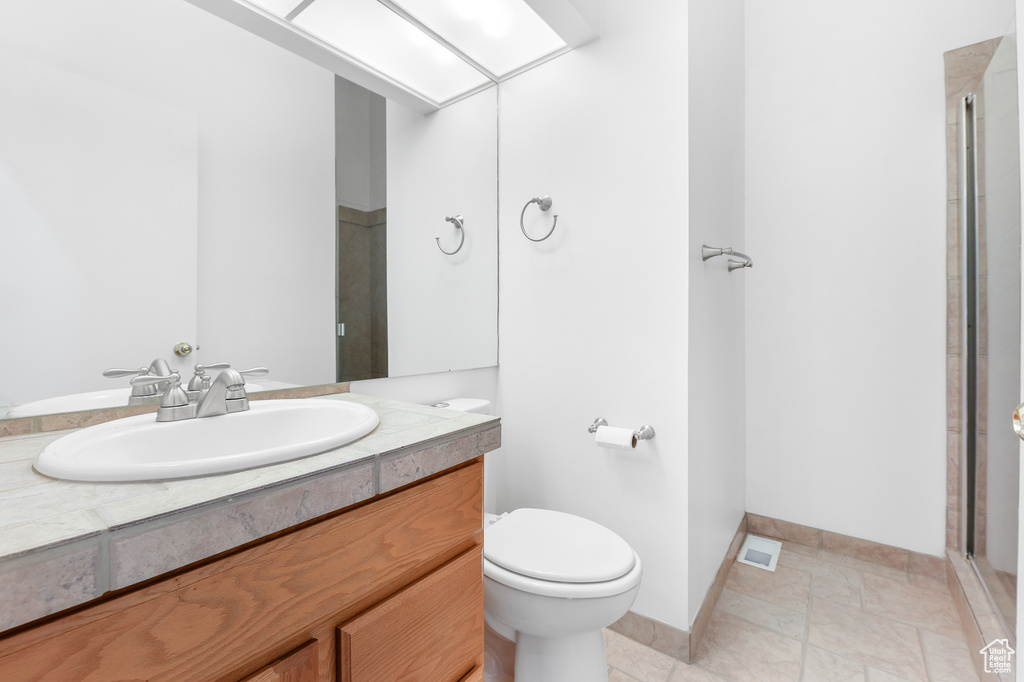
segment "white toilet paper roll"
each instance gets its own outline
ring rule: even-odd
[[[633,430],[628,428],[622,428],[606,426],[599,426],[596,432],[596,444],[600,447],[606,447],[616,449],[630,450],[636,448],[637,440],[633,434]]]

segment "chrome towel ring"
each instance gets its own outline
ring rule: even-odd
[[[733,250],[732,255],[745,259],[741,261],[733,258],[728,259],[727,267],[730,272],[738,269],[747,268],[753,268],[753,263],[751,258],[745,254]]]
[[[729,258],[727,266],[729,272],[744,268],[752,268],[753,264],[752,259],[747,255],[740,252],[736,251],[731,247],[713,247],[703,244],[701,252],[702,261],[706,261],[712,258],[723,255],[735,256],[738,258]]]
[[[520,223],[523,234],[530,240],[534,242],[538,242],[543,241],[549,238],[553,232],[557,223],[558,215],[554,214],[554,222],[550,230],[545,236],[538,238],[534,238],[529,235],[526,230],[523,221],[526,209],[529,205],[534,203],[538,204],[540,210],[546,212],[552,207],[552,199],[548,196],[543,196],[533,198],[524,205],[520,218]]]
[[[447,216],[445,220],[454,224],[460,235],[460,241],[456,249],[450,252],[443,249],[440,244],[440,238],[436,236],[435,240],[440,250],[447,255],[455,255],[460,251],[464,243],[465,238],[464,223],[463,217],[460,214],[455,216]]]

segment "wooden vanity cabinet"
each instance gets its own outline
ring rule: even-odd
[[[465,676],[460,682],[484,682],[485,679],[484,674],[484,669],[483,665],[479,665],[472,671]]]
[[[481,679],[483,660],[482,512],[482,459],[466,466],[191,569],[30,628],[0,637],[0,680],[108,681],[115,680],[171,680],[244,682],[398,682],[457,682]]]
[[[277,661],[258,672],[245,678],[242,682],[318,682],[318,661],[317,656],[318,642],[314,640],[308,643],[296,651]]]
[[[343,682],[379,682],[383,680],[459,680],[474,666],[477,653],[477,632],[482,626],[483,599],[482,582],[477,590],[482,563],[482,548],[478,547],[467,552],[338,628],[339,656],[339,679]]]

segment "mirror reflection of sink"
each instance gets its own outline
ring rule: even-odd
[[[127,406],[131,390],[130,386],[54,397],[31,402],[12,407],[4,416],[8,418],[16,418],[79,411]],[[246,382],[246,393],[252,393],[262,391],[296,387],[298,385],[285,382],[264,380],[259,382]],[[154,405],[159,401],[154,400]]]
[[[37,456],[34,466],[40,473],[57,478],[81,481],[134,481],[170,479],[223,473],[286,461],[325,452],[355,441],[373,430],[380,421],[377,413],[366,405],[341,400],[303,399],[258,401],[251,403],[249,410],[222,416],[159,423],[149,414],[112,421],[80,430],[54,441]]]

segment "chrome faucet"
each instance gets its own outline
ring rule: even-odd
[[[199,395],[197,402],[197,412],[195,416],[199,418],[221,415],[236,412],[249,410],[248,398],[244,388],[245,381],[240,372],[229,367],[220,372],[207,390]]]
[[[155,358],[149,367],[142,367],[135,369],[120,369],[114,368],[105,370],[102,375],[109,378],[117,378],[127,376],[168,376],[172,373],[169,364],[162,358]],[[137,384],[133,381],[133,388],[128,402],[129,406],[137,405],[152,404],[159,402],[161,396],[160,391],[167,387],[159,382]]]
[[[244,387],[245,383],[243,375],[263,376],[269,372],[266,367],[260,367],[239,371],[224,365],[223,369],[213,381],[197,366],[197,372],[202,378],[199,391],[193,396],[181,386],[181,379],[177,370],[172,370],[166,375],[149,375],[137,376],[131,380],[132,386],[152,386],[166,382],[166,387],[160,401],[156,421],[160,422],[209,417],[249,410],[248,397]],[[206,365],[207,369],[215,365]]]

